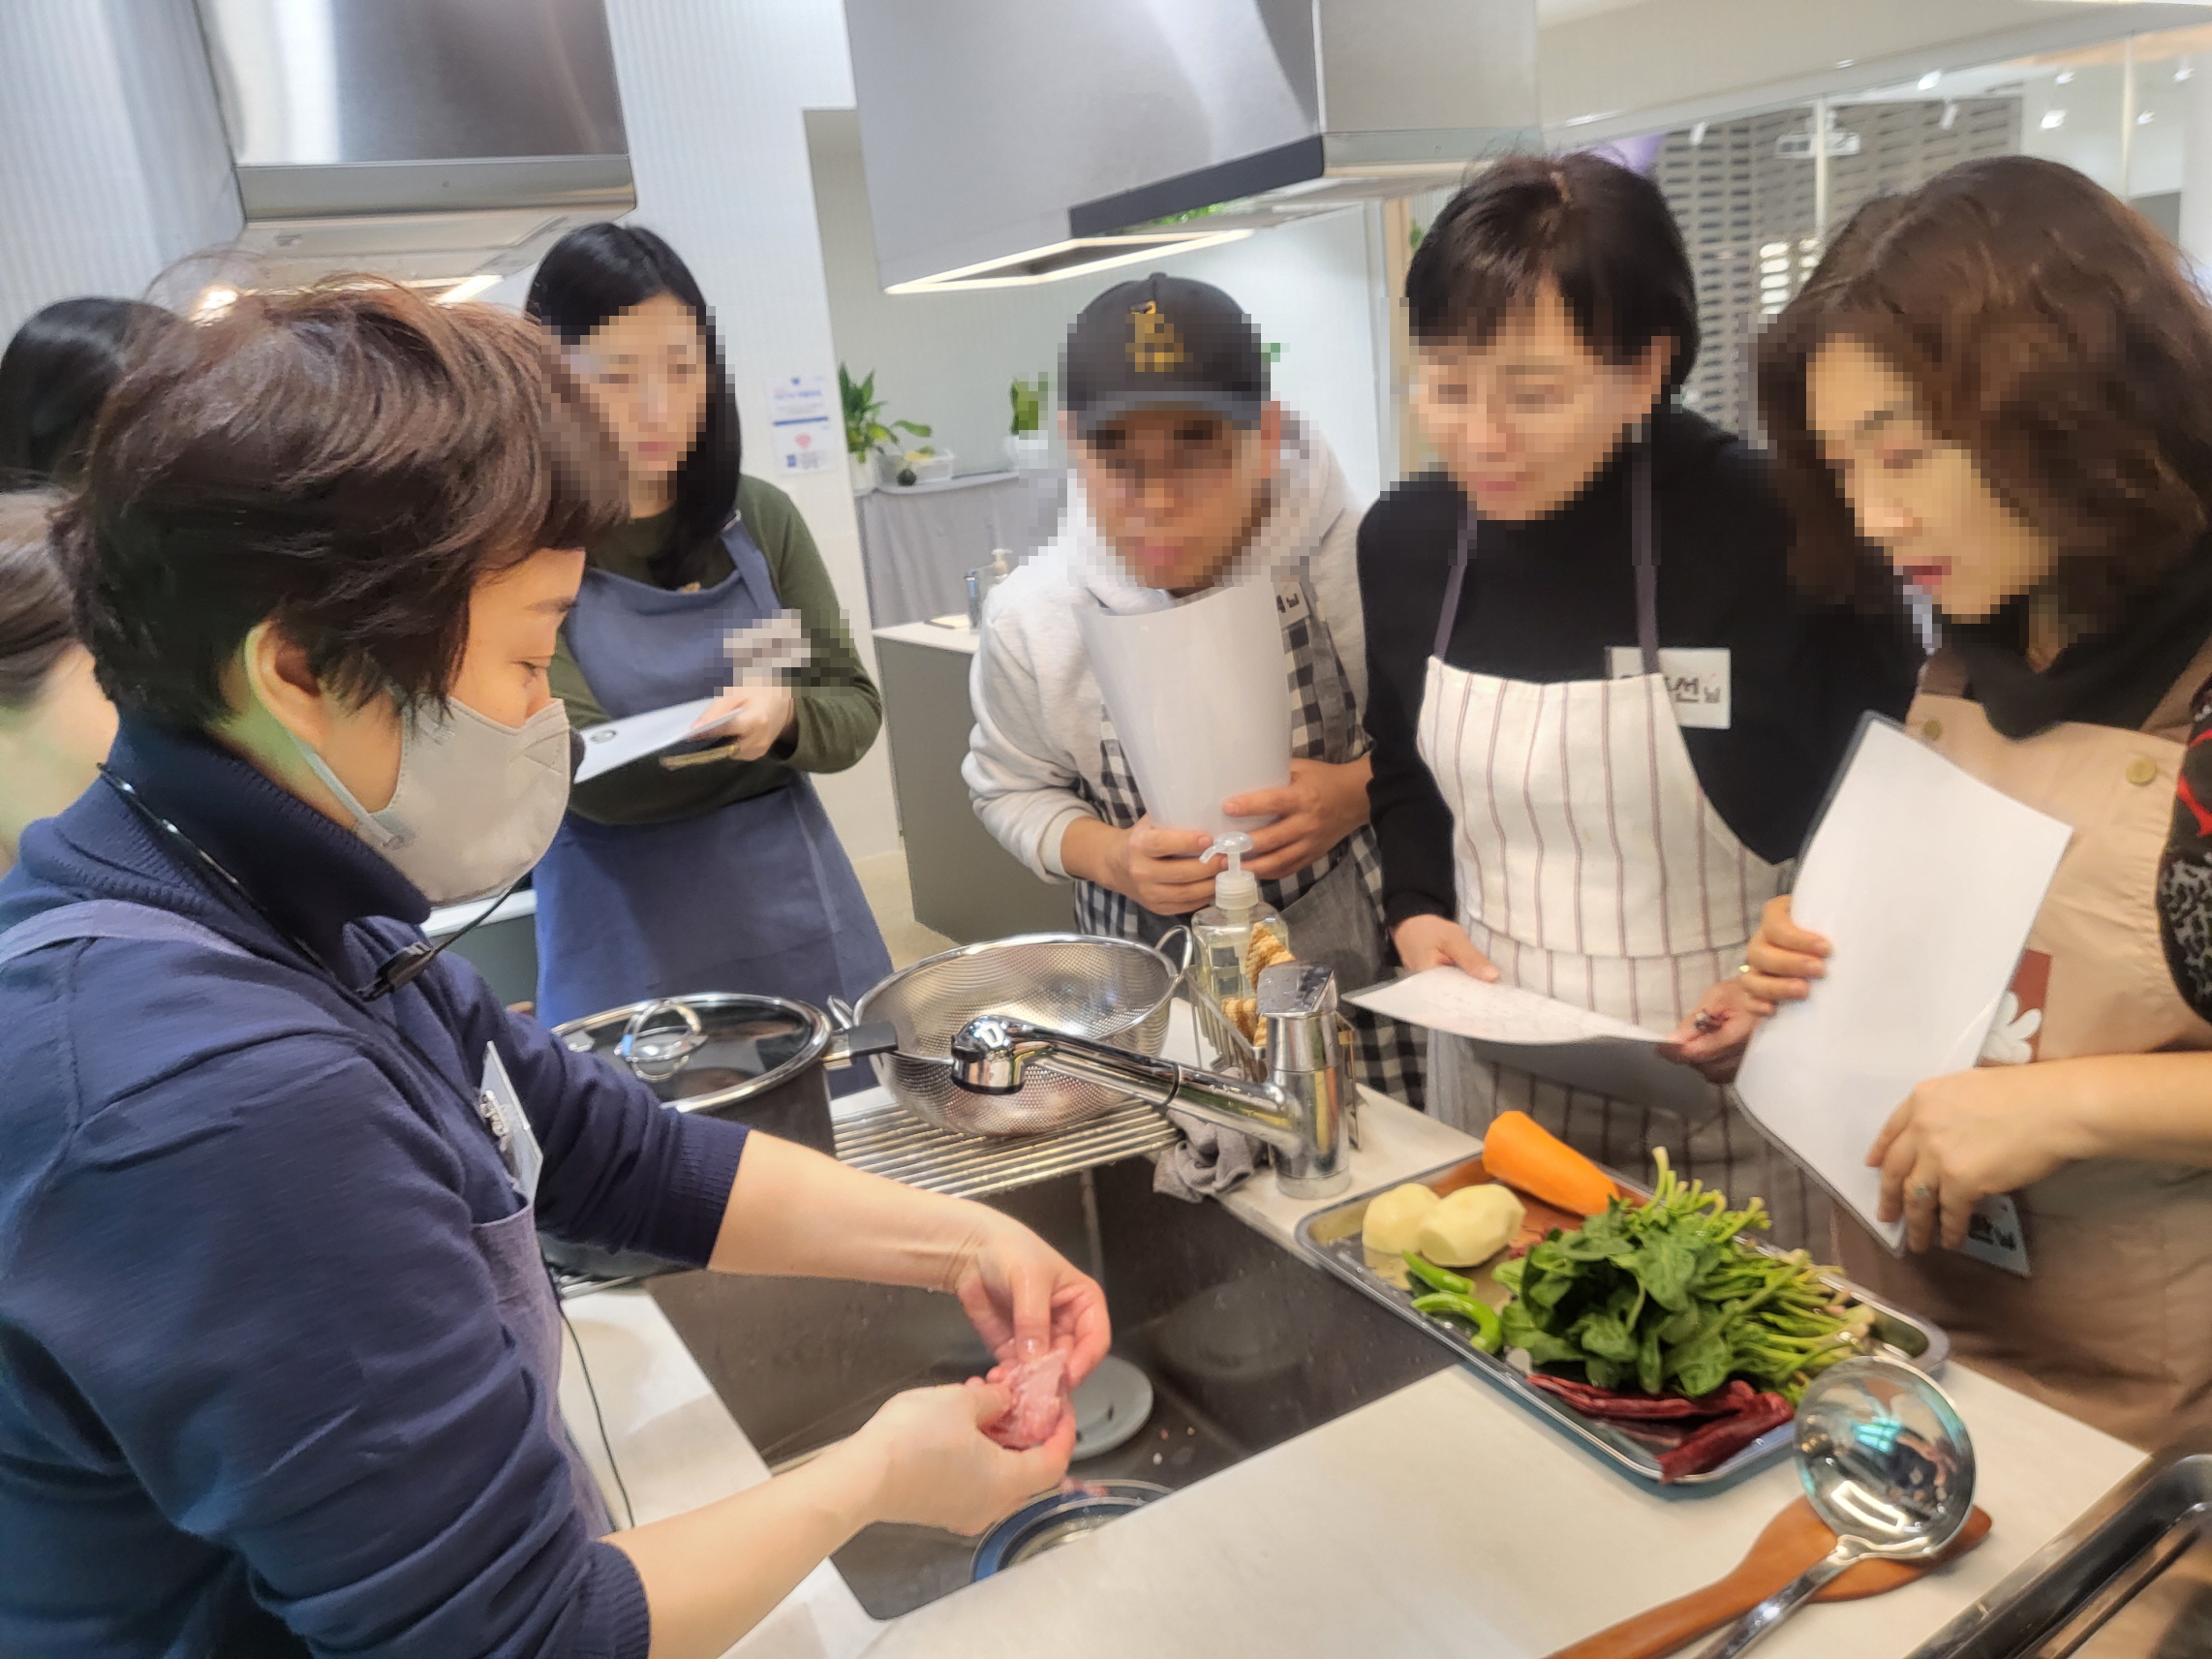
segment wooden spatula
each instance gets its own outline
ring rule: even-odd
[[[1551,1655],[1549,1659],[1658,1659],[1738,1617],[1829,1553],[1836,1538],[1800,1495],[1767,1524],[1738,1567],[1713,1583],[1635,1616]],[[1941,1554],[1924,1561],[1863,1560],[1848,1568],[1814,1596],[1820,1603],[1859,1599],[1896,1588],[1972,1550],[1990,1531],[1991,1520],[1980,1507],[1974,1509],[1958,1538]]]

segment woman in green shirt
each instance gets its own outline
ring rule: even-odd
[[[650,230],[602,223],[572,231],[550,250],[531,286],[529,311],[554,332],[625,457],[631,521],[588,549],[589,567],[549,672],[576,728],[712,696],[694,741],[576,785],[563,829],[536,873],[539,1016],[551,1025],[648,998],[702,991],[766,992],[820,1004],[835,997],[853,1000],[891,970],[885,945],[808,776],[850,767],[870,747],[880,724],[880,704],[809,531],[790,501],[771,484],[741,475],[738,415],[704,299],[680,257]],[[733,635],[795,613],[806,662],[754,683],[733,671]],[[862,1087],[868,1077],[848,1070],[838,1082]]]

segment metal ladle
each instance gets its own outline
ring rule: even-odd
[[[1975,1462],[1970,1437],[1953,1405],[1931,1380],[1909,1366],[1889,1359],[1862,1358],[1839,1363],[1810,1382],[1797,1411],[1796,1447],[1800,1478],[1815,1513],[1837,1536],[1830,1554],[1755,1608],[1703,1653],[1700,1659],[1729,1659],[1745,1652],[1846,1568],[1868,1556],[1906,1560],[1927,1557],[1947,1548],[1963,1528],[1973,1509]]]

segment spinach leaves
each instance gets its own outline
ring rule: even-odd
[[[1662,1148],[1654,1152],[1658,1180],[1648,1203],[1634,1207],[1618,1199],[1574,1233],[1554,1230],[1521,1261],[1502,1264],[1494,1275],[1514,1295],[1502,1312],[1503,1346],[1525,1351],[1534,1367],[1580,1365],[1593,1387],[1704,1397],[1736,1376],[1795,1399],[1813,1373],[1861,1348],[1872,1310],[1846,1305],[1804,1250],[1775,1257],[1744,1244],[1741,1234],[1769,1224],[1760,1199],[1731,1211],[1723,1195],[1675,1178]]]

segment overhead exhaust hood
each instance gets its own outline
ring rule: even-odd
[[[237,245],[254,285],[290,286],[339,269],[370,269],[456,299],[529,266],[568,229],[630,212],[635,200],[603,0],[197,0],[246,223]]]
[[[1536,0],[1128,0],[1117,5],[1041,4],[1031,0],[845,0],[847,31],[880,280],[893,292],[1041,281],[1152,258],[1370,198],[1406,195],[1458,182],[1475,161],[1538,141]]]

